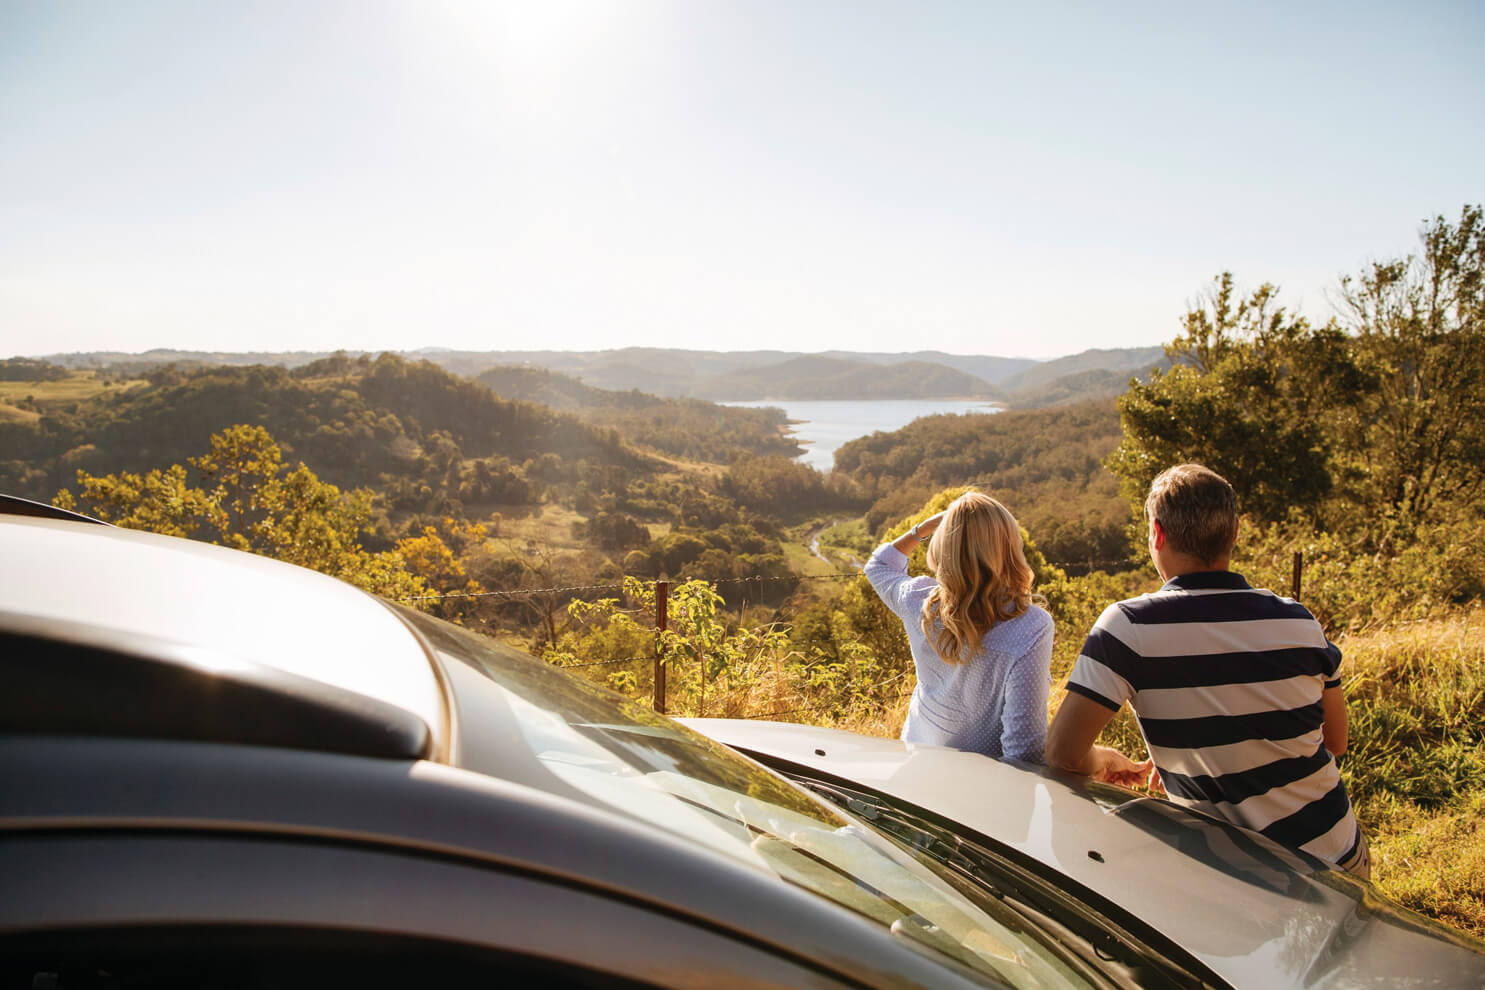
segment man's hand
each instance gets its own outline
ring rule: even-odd
[[[1138,763],[1118,750],[1103,746],[1094,746],[1090,754],[1092,761],[1092,778],[1103,782],[1126,787],[1137,788],[1145,786],[1154,769],[1153,760],[1148,760]]]

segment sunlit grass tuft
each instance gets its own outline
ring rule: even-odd
[[[1485,640],[1485,609],[1478,607],[1340,639],[1351,741],[1342,770],[1359,819],[1373,840],[1374,882],[1382,891],[1417,911],[1485,937]]]

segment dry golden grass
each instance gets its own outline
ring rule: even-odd
[[[1382,892],[1410,908],[1480,938],[1485,938],[1485,793],[1473,791],[1455,808],[1427,810],[1411,802],[1386,799],[1370,801],[1357,810],[1372,841],[1373,881]]]
[[[485,519],[491,521],[496,513],[500,516],[498,525],[490,524],[491,533],[498,540],[522,545],[529,541],[554,550],[582,550],[588,548],[586,542],[573,537],[573,524],[585,521],[585,517],[570,508],[554,503],[546,503],[532,511],[530,506],[494,506]]]
[[[847,712],[833,723],[833,727],[864,734],[898,739],[907,715],[910,697],[903,695],[879,709],[867,709]],[[907,677],[902,690],[910,693],[915,682],[913,678]]]
[[[40,420],[41,416],[39,412],[19,408],[0,401],[0,422],[12,422],[33,425]]]
[[[1372,838],[1375,883],[1383,892],[1415,910],[1485,938],[1485,640],[1485,609],[1478,606],[1455,613],[1343,638],[1338,643],[1346,657],[1343,667],[1352,739],[1343,772],[1362,824]]]
[[[93,371],[79,371],[65,378],[52,381],[0,381],[0,401],[9,404],[29,397],[42,407],[51,406],[84,400],[106,391],[119,391],[145,383],[139,380],[104,383]]]

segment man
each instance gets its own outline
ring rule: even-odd
[[[1110,605],[1096,622],[1068,679],[1068,693],[1048,732],[1048,763],[1115,783],[1139,784],[1154,767],[1167,794],[1178,803],[1249,828],[1367,878],[1371,869],[1367,843],[1357,825],[1336,764],[1347,743],[1346,712],[1338,675],[1340,655],[1308,610],[1294,601],[1251,586],[1228,566],[1238,527],[1236,495],[1225,479],[1201,465],[1183,464],[1166,471],[1154,480],[1146,501],[1149,552],[1165,585],[1157,592]],[[1135,713],[1152,758],[1141,764],[1093,740],[1126,700]]]

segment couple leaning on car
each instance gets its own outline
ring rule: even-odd
[[[1146,499],[1150,555],[1165,584],[1156,592],[1109,605],[1087,636],[1049,730],[1046,721],[1054,620],[1033,601],[1033,576],[1024,556],[1019,525],[999,501],[974,491],[874,552],[864,572],[886,605],[904,621],[918,677],[901,738],[1059,767],[1118,784],[1160,786],[1177,803],[1251,829],[1366,878],[1370,872],[1369,851],[1338,773],[1337,757],[1346,749],[1347,719],[1338,673],[1340,654],[1310,613],[1297,602],[1251,586],[1228,567],[1238,528],[1237,498],[1225,478],[1199,465],[1184,463],[1157,476]],[[1136,715],[1151,758],[1141,764],[1094,740],[1125,701]],[[931,577],[908,577],[908,556],[925,540]]]

